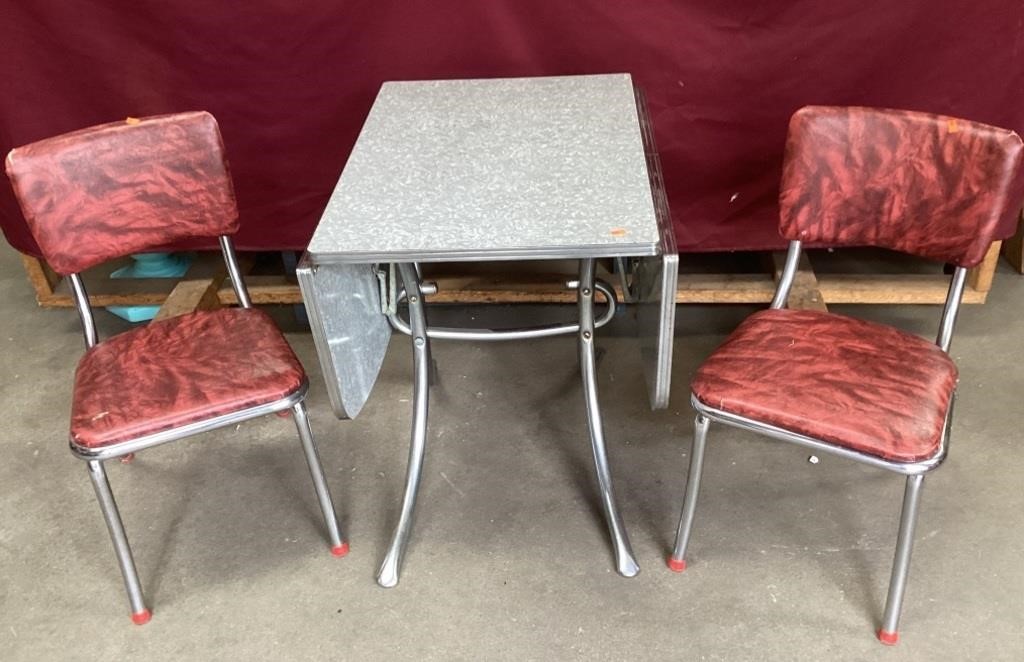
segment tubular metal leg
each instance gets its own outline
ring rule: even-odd
[[[920,501],[920,496],[923,485],[924,475],[907,476],[895,555],[882,626],[878,633],[879,640],[886,644],[893,645],[898,641],[898,624],[905,592]]]
[[[103,516],[109,531],[120,567],[132,611],[131,615],[133,622],[140,625],[150,621],[150,612],[145,605],[141,587],[129,545],[115,500],[111,491],[105,470],[101,461],[91,460],[87,462],[89,472]]]
[[[594,339],[594,259],[582,259],[580,263],[580,272],[577,296],[580,321],[579,356],[589,429],[598,481],[605,515],[613,543],[618,573],[626,577],[635,576],[639,571],[639,567],[633,555],[625,528],[616,505],[605,447],[602,422],[597,390]]]
[[[304,403],[300,401],[293,407],[292,412],[317,496],[324,518],[331,544],[332,554],[340,557],[346,555],[349,550],[348,542],[343,540],[339,527],[334,507],[315,442],[313,438],[307,412]]]
[[[677,533],[674,549],[667,562],[670,569],[676,572],[683,572],[686,568],[685,553],[688,545],[698,497],[707,435],[711,420],[699,414],[695,420],[695,432],[691,452],[690,464],[683,506]]]
[[[395,586],[399,579],[399,570],[410,531],[421,476],[426,437],[429,389],[430,360],[429,345],[426,330],[426,320],[419,279],[415,264],[402,263],[399,268],[408,296],[414,358],[414,386],[412,431],[405,490],[400,517],[384,560],[377,577],[378,584],[385,588]]]

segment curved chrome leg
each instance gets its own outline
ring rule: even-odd
[[[133,622],[140,625],[150,621],[150,613],[145,605],[141,587],[129,545],[114,497],[111,491],[105,470],[101,461],[91,460],[87,462],[90,477],[92,481],[102,513],[110,534],[128,595]]]
[[[605,515],[613,543],[618,573],[626,577],[635,576],[639,571],[639,567],[633,555],[625,528],[617,509],[605,447],[602,422],[597,390],[594,342],[594,259],[582,259],[580,263],[580,274],[577,295],[580,320],[579,347],[579,361],[581,369],[589,429],[598,481]]]
[[[920,501],[920,495],[924,479],[924,474],[907,477],[894,561],[882,625],[878,633],[879,640],[886,644],[893,645],[898,641],[898,625],[905,592]]]
[[[710,420],[706,416],[698,415],[695,420],[695,432],[692,446],[689,470],[683,506],[677,533],[674,549],[667,562],[670,569],[676,572],[683,572],[686,567],[685,554],[689,541],[699,490],[707,435],[710,424]]]
[[[347,554],[349,550],[349,544],[341,536],[335,510],[312,433],[306,409],[304,404],[301,400],[292,409],[294,419],[320,506],[323,514],[331,545],[332,554],[339,557]]]
[[[422,469],[426,436],[429,392],[430,357],[425,314],[417,271],[414,265],[403,263],[398,266],[408,295],[414,358],[414,386],[412,431],[405,490],[400,517],[384,560],[377,577],[378,584],[384,587],[394,587],[398,582],[403,552],[409,536]]]

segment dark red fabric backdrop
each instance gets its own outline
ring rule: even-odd
[[[955,115],[1024,132],[1024,2],[1017,0],[797,0],[766,2],[710,0],[669,1],[441,0],[252,0],[248,2],[52,0],[0,0],[0,147],[2,151],[46,136],[125,117],[198,109],[210,110],[221,124],[237,188],[243,226],[237,241],[242,249],[297,249],[305,247],[382,80],[630,72],[648,94],[680,247],[685,250],[778,248],[776,197],[787,118],[805,104],[851,104],[906,108]],[[0,225],[11,244],[27,253],[36,251],[7,185],[0,187]]]

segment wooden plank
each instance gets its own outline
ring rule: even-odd
[[[676,298],[677,303],[709,303],[748,304],[767,303],[772,300],[776,286],[767,274],[679,274]]]
[[[427,279],[438,284],[439,292],[426,298],[430,303],[562,303],[575,302],[575,291],[565,288],[566,275],[518,274],[513,279],[484,276],[443,276]],[[302,303],[301,294],[293,279],[286,276],[251,276],[246,278],[249,292],[254,304],[279,304],[292,305]],[[237,305],[237,298],[231,286],[222,286],[217,294],[221,303],[227,305]]]
[[[825,300],[832,304],[944,304],[950,283],[950,277],[942,274],[862,275],[837,274],[819,276],[819,288]],[[967,288],[964,294],[964,303],[984,303],[987,293]]]
[[[850,275],[827,275],[819,279],[819,291],[824,300],[832,304],[944,304],[949,277],[910,275],[877,277]],[[676,298],[677,303],[698,304],[763,304],[771,301],[775,287],[771,279],[766,276],[719,274],[695,276],[681,276]],[[469,304],[488,303],[574,303],[573,292],[532,292],[520,290],[489,289],[446,292],[430,298],[432,302]],[[255,305],[294,305],[302,303],[301,293],[295,284],[282,283],[275,285],[249,286],[250,295]],[[128,294],[89,296],[93,306],[121,305],[161,305],[168,294],[154,292]],[[987,293],[967,288],[962,302],[969,304],[985,303]],[[217,298],[222,305],[237,305],[237,300],[231,288],[220,288]],[[55,295],[45,306],[74,307],[70,296]]]
[[[21,253],[22,263],[28,278],[36,294],[37,303],[42,306],[46,306],[54,293],[54,289],[62,279],[40,259]]]
[[[178,283],[178,279],[167,278],[165,279],[131,279],[86,281],[91,307],[146,305],[161,305]],[[74,302],[66,283],[62,282],[45,305],[55,307],[74,307]]]
[[[806,251],[802,251],[787,301],[787,307],[791,309],[827,311],[826,300],[819,288],[819,283]],[[771,255],[773,266],[773,275],[776,282],[781,278],[786,259],[786,252],[780,251],[773,251]]]
[[[261,275],[244,277],[251,300],[254,305],[291,305],[303,303],[301,294],[294,278],[282,275]],[[225,280],[217,292],[217,297],[222,305],[238,305],[238,299],[229,281]]]
[[[824,301],[836,304],[864,303],[869,304],[944,304],[950,277],[942,275],[859,275],[839,274],[818,276],[818,288]],[[558,280],[511,283],[496,281],[481,284],[477,278],[460,284],[455,278],[449,280],[439,279],[443,290],[427,300],[437,303],[463,304],[498,303],[574,303],[574,291],[564,289]],[[776,286],[768,274],[680,274],[676,303],[726,304],[763,304],[771,301]],[[292,305],[302,303],[298,287],[280,276],[250,277],[250,294],[255,303]],[[217,294],[223,305],[235,305],[236,299],[230,287],[222,287]],[[968,289],[964,296],[964,303],[984,303],[985,293]]]
[[[147,305],[162,305],[181,280],[196,280],[214,278],[218,276],[223,279],[225,268],[217,253],[201,253],[193,262],[183,278],[134,278],[112,279],[109,274],[116,269],[129,263],[126,259],[113,261],[85,271],[82,275],[92,307]],[[50,307],[71,307],[75,305],[67,281],[62,279],[54,288],[52,293],[42,305]]]
[[[995,241],[990,246],[985,256],[982,261],[978,266],[971,269],[968,274],[967,287],[980,292],[987,292],[990,290],[1000,253],[1001,241]]]
[[[427,297],[428,301],[440,303],[576,303],[576,289],[567,287],[567,282],[575,279],[575,275],[533,273],[535,274],[517,274],[512,277],[466,277],[450,276],[434,279],[438,286],[438,293]],[[600,274],[614,289],[619,300],[624,299],[621,287],[613,283],[610,274]],[[598,302],[604,298],[598,293]]]
[[[436,279],[444,290],[427,298],[434,303],[478,304],[483,303],[575,303],[575,292],[566,290],[559,279],[544,281],[536,279],[525,282],[510,283],[506,281],[481,282],[478,278],[459,279],[452,277]],[[676,303],[766,303],[771,301],[775,287],[768,275],[727,274],[680,274]],[[248,277],[250,295],[254,303],[292,305],[303,303],[297,286],[281,276]],[[237,300],[231,287],[222,287],[217,295],[223,305],[236,305]],[[616,285],[616,293],[621,296],[620,288]]]
[[[856,303],[886,304],[897,303],[944,304],[949,281],[947,276],[914,274],[892,275],[814,274],[803,265],[797,275],[808,290],[815,283],[822,302],[839,304]],[[494,273],[462,275],[449,271],[435,278],[443,289],[429,300],[439,303],[477,304],[482,303],[573,303],[576,294],[563,286],[574,275],[565,273],[525,273],[503,278]],[[735,274],[685,274],[680,274],[676,299],[677,303],[728,304],[764,304],[770,302],[776,287],[769,273]],[[162,305],[180,283],[179,279],[109,279],[109,267],[85,274],[92,306],[125,305]],[[294,305],[302,303],[301,294],[292,277],[279,274],[246,277],[253,303],[260,305]],[[43,306],[70,307],[74,305],[66,282],[57,282],[49,296],[46,289],[57,277],[40,262],[31,258],[23,263],[35,288],[37,279],[45,296],[36,296]],[[237,305],[237,300],[229,283],[223,280],[223,265],[217,254],[211,254],[211,259],[202,258],[183,280],[208,282],[219,275],[216,298],[220,305]],[[983,303],[988,291],[967,287],[964,303]],[[195,300],[195,285],[189,285],[178,294],[186,300]],[[200,295],[199,300],[208,306],[212,301]],[[802,305],[819,303],[805,300]]]
[[[1020,273],[1024,273],[1024,211],[1022,211],[1015,235],[1003,242],[1002,249],[1002,253],[1016,270]]]
[[[212,278],[205,280],[183,280],[179,282],[164,301],[153,320],[156,321],[200,310],[210,310],[221,307],[221,303],[217,295],[217,289],[223,278]]]

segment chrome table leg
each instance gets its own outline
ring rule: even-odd
[[[673,551],[667,562],[670,569],[676,572],[683,572],[686,567],[685,555],[689,540],[698,497],[707,435],[710,421],[707,417],[698,415],[695,420],[695,433],[691,453],[690,464],[686,487],[683,507],[677,532],[676,541]]]
[[[130,548],[116,504],[102,462],[97,460],[91,460],[87,462],[89,472],[103,516],[110,534],[128,595],[131,609],[131,617],[134,623],[141,625],[150,620],[150,613],[145,605],[140,583]]]
[[[317,449],[312,434],[307,412],[304,403],[300,401],[292,409],[294,420],[314,486],[318,501],[322,511],[330,541],[332,554],[340,557],[348,554],[349,548],[347,541],[343,540],[339,527],[336,514]]]
[[[882,625],[878,633],[879,641],[893,646],[898,640],[898,624],[905,592],[920,501],[920,495],[925,475],[920,474],[907,477],[894,561]]]
[[[580,273],[577,294],[580,322],[579,341],[579,361],[581,369],[589,431],[603,508],[612,539],[618,573],[626,577],[635,576],[640,570],[633,554],[624,525],[617,509],[606,452],[597,388],[594,342],[594,292],[595,264],[593,259],[582,259],[580,263]]]
[[[429,343],[426,331],[426,320],[419,279],[415,265],[404,263],[398,266],[408,296],[414,358],[414,385],[412,431],[405,489],[400,516],[386,555],[377,577],[378,584],[384,587],[394,587],[398,582],[403,552],[409,536],[422,469],[425,446],[428,410],[430,362]]]

